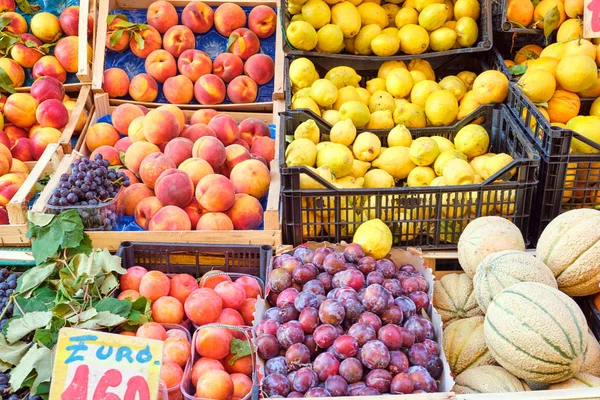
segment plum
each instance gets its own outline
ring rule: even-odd
[[[413,301],[416,307],[416,310],[417,314],[421,314],[421,310],[427,311],[429,306],[430,301],[428,296],[427,293],[420,291],[414,291],[409,294],[409,298]]]
[[[322,272],[318,274],[316,279],[323,285],[324,291],[329,291],[333,288],[332,283],[333,275],[327,272]],[[321,293],[324,294],[326,293]]]
[[[310,368],[306,367],[301,367],[296,373],[292,382],[292,390],[303,393],[307,392],[311,388],[317,387],[319,379],[316,372]]]
[[[394,301],[395,304],[402,309],[404,321],[405,320],[415,315],[416,315],[416,306],[414,302],[410,298],[406,296],[397,296]]]
[[[361,381],[363,376],[363,366],[361,362],[356,358],[347,358],[340,363],[339,368],[339,375],[345,379],[348,384],[353,384]]]
[[[292,286],[292,275],[289,271],[284,268],[279,268],[271,271],[269,275],[268,282],[269,287],[275,292],[279,293],[288,288]]]
[[[391,297],[390,293],[382,286],[378,284],[372,284],[366,288],[362,301],[363,304],[366,310],[372,312],[376,314],[381,314],[387,308],[389,301]]]
[[[319,326],[320,320],[319,322],[318,310],[312,307],[308,307],[303,309],[299,316],[298,322],[299,322],[301,326],[305,333],[313,333],[315,329]]]
[[[371,326],[376,331],[378,331],[382,326],[382,322],[380,318],[380,317],[373,313],[368,311],[364,311],[359,317],[358,316],[357,323],[365,323]]]
[[[349,287],[358,290],[365,285],[365,280],[364,276],[361,272],[356,269],[347,269],[344,271],[339,272],[334,275],[332,280],[332,284],[334,288],[340,288]]]
[[[305,397],[309,398],[320,397],[331,397],[331,395],[326,389],[319,387],[315,387],[310,389],[305,393]]]
[[[280,347],[277,339],[275,336],[268,334],[261,334],[257,336],[256,342],[257,352],[260,357],[266,360],[268,360],[278,356],[279,355]]]
[[[345,264],[345,258],[343,253],[334,252],[326,256],[323,262],[323,269],[332,275],[334,275],[337,273],[346,269]]]
[[[291,321],[281,325],[277,331],[277,340],[281,348],[287,349],[291,346],[296,343],[302,343],[304,340],[304,332],[299,322],[295,321]]]
[[[392,375],[387,370],[383,369],[374,369],[368,373],[365,379],[366,386],[373,388],[382,394],[388,392],[392,379]]]
[[[322,302],[319,308],[319,317],[322,323],[326,324],[330,324],[336,326],[341,324],[344,319],[346,311],[342,305],[338,301],[331,299],[327,299]]]
[[[314,255],[314,253],[312,250],[305,246],[300,246],[295,249],[295,250],[293,254],[294,257],[298,259],[303,263],[305,264],[307,263],[311,263]]]
[[[366,343],[377,338],[377,334],[375,329],[370,325],[366,323],[361,323],[359,322],[350,327],[348,334],[356,339],[360,348]]]
[[[385,280],[385,279],[382,273],[378,271],[369,272],[366,278],[366,284],[369,286],[375,284],[382,284]]]
[[[365,252],[361,245],[356,243],[352,243],[347,245],[343,252],[346,259],[349,263],[358,263],[361,259],[365,257]]]
[[[315,308],[319,307],[319,301],[313,291],[301,291],[295,299],[294,304],[295,307],[298,312],[302,312],[306,308],[311,308],[309,307]]]
[[[265,333],[270,334],[275,336],[277,330],[280,325],[280,323],[274,320],[269,320],[265,319],[258,324],[256,330],[256,334],[259,335],[263,333]]]
[[[332,346],[334,353],[339,359],[343,360],[347,358],[355,356],[357,354],[359,346],[358,342],[353,336],[347,335],[341,335],[336,338]]]
[[[396,325],[392,324],[388,324],[379,329],[378,334],[378,340],[382,342],[389,350],[399,350],[403,343],[403,339],[402,334],[400,328]]]
[[[299,293],[297,289],[291,287],[286,289],[285,289],[279,293],[277,300],[276,306],[280,308],[284,306],[289,304],[293,305],[295,300]]]
[[[284,269],[290,273],[290,276],[296,268],[302,265],[302,261],[299,259],[295,257],[290,257],[292,258],[287,258],[281,262],[281,269]]]
[[[349,299],[345,299],[341,301],[341,303],[345,310],[345,317],[346,321],[352,322],[358,318],[364,311],[364,307],[360,301],[350,298]]]
[[[281,323],[291,322],[289,321],[297,320],[299,316],[299,312],[298,312],[293,304],[287,304],[280,308],[279,311],[280,319]]]
[[[407,372],[414,384],[414,390],[422,390],[429,393],[437,391],[437,386],[436,381],[432,378],[427,369],[421,366],[410,366]]]
[[[326,257],[335,251],[331,248],[327,247],[322,247],[324,248],[319,248],[314,251],[312,261],[318,269],[323,267],[323,263]]]
[[[316,343],[312,334],[308,334],[306,335],[303,343],[306,345],[310,352],[310,356],[312,360],[313,359],[319,354],[321,350]]]
[[[313,335],[315,341],[317,345],[321,348],[325,349],[329,348],[333,344],[335,340],[339,335],[338,331],[333,325],[329,324],[324,324],[319,326],[314,330]]]
[[[277,356],[277,357],[267,360],[265,364],[265,375],[278,374],[287,375],[288,371],[288,367],[285,356]]]
[[[385,278],[390,279],[388,278],[393,278],[394,276],[398,270],[397,266],[395,264],[392,260],[383,258],[376,261],[376,271],[377,271],[381,272],[384,276]]]
[[[361,361],[367,368],[372,369],[385,369],[388,365],[390,360],[390,356],[388,348],[379,340],[371,340],[364,345],[361,350]]]
[[[443,364],[442,360],[438,357],[434,357],[429,360],[429,361],[426,366],[426,368],[432,377],[432,378],[437,379],[436,380],[440,378],[443,372]]]
[[[295,343],[289,347],[286,351],[285,355],[285,359],[288,367],[292,370],[296,370],[310,363],[310,351],[306,345],[302,343]]]
[[[324,384],[324,388],[334,397],[341,396],[346,396],[348,392],[348,384],[345,379],[338,375],[334,375],[329,377],[328,377]]]
[[[366,275],[376,270],[376,261],[373,257],[367,256],[362,258],[358,261],[358,262],[357,266],[359,270],[360,271],[364,274]]]
[[[396,297],[403,294],[401,284],[399,280],[395,279],[391,278],[393,279],[385,279],[382,284],[382,285],[392,296]]]
[[[303,291],[310,291],[314,293],[316,295],[324,295],[326,294],[326,290],[321,281],[317,280],[312,280],[307,282],[307,283],[303,285]]]
[[[413,393],[414,385],[413,381],[408,373],[399,373],[393,377],[390,387],[390,392],[393,394],[409,394]]]
[[[339,367],[340,363],[337,359],[333,354],[328,352],[325,352],[318,355],[315,359],[313,363],[313,367],[314,371],[318,374],[319,378],[323,381],[327,380],[330,376],[337,375],[339,371]]]
[[[394,304],[395,305],[388,306],[385,311],[381,315],[381,320],[383,324],[401,324],[403,319],[402,309],[398,306]]]
[[[421,343],[415,343],[408,349],[408,357],[411,365],[419,365],[425,367],[429,361],[432,356],[425,345]]]
[[[265,377],[262,384],[262,389],[268,397],[279,396],[285,397],[289,394],[290,388],[290,384],[288,379],[285,375],[279,374],[272,374]]]
[[[403,373],[407,371],[409,367],[409,361],[407,356],[401,351],[390,351],[390,362],[387,368],[390,373],[394,376],[400,373]]]
[[[316,278],[318,274],[318,269],[314,264],[310,263],[306,263],[306,264],[299,266],[293,271],[292,276],[293,281],[298,284],[302,285]]]

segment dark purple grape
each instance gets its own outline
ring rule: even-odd
[[[306,308],[319,308],[319,301],[316,295],[311,291],[302,291],[296,298],[294,304],[295,307],[298,312],[302,312]]]
[[[326,291],[322,283],[318,280],[312,280],[303,285],[303,291],[310,291],[314,293],[316,295],[325,295]]]
[[[386,280],[385,279],[382,273],[378,271],[369,272],[366,278],[366,284],[369,286],[375,284],[382,284]]]
[[[368,311],[364,311],[359,317],[358,316],[357,323],[365,323],[371,326],[376,331],[378,331],[382,326],[382,322],[379,316]]]
[[[414,384],[409,374],[405,373],[400,373],[395,375],[391,382],[390,389],[391,394],[409,394],[413,393]]]
[[[279,396],[287,396],[290,390],[290,384],[287,377],[281,374],[272,374],[265,377],[262,384],[262,389],[268,397]]]
[[[326,256],[323,262],[323,266],[324,270],[332,275],[334,275],[339,272],[345,270],[345,258],[343,253],[339,253],[335,252],[330,254]]]
[[[387,368],[390,373],[394,376],[400,373],[403,373],[407,371],[409,366],[409,361],[407,356],[401,351],[390,351],[390,362]]]
[[[297,289],[291,287],[286,289],[285,289],[279,293],[277,300],[276,306],[280,308],[281,308],[286,305],[294,305],[295,300],[299,293]]]
[[[319,378],[323,381],[327,380],[330,376],[337,375],[339,371],[339,367],[340,363],[337,359],[333,354],[328,352],[325,352],[318,355],[315,359],[313,363],[313,367],[314,371],[318,374]]]
[[[257,352],[260,357],[266,360],[268,360],[278,356],[280,351],[279,343],[276,337],[272,335],[266,334],[262,334],[257,337],[256,342]]]
[[[297,258],[305,264],[306,263],[311,263],[313,258],[314,253],[312,250],[305,246],[300,246],[295,249],[293,256]]]
[[[332,325],[328,324],[324,324],[319,326],[314,330],[313,335],[314,339],[318,346],[324,349],[328,348],[333,344],[335,340],[339,335],[337,329]]]
[[[372,369],[383,369],[387,367],[390,360],[390,356],[388,348],[379,340],[373,340],[368,342],[362,347],[361,352],[361,361],[367,368]]]
[[[317,386],[319,379],[316,372],[310,368],[306,367],[301,367],[296,373],[292,382],[292,390],[303,393],[307,392],[308,390]]]
[[[328,378],[324,383],[324,387],[333,397],[344,396],[348,395],[348,384],[345,379],[338,375],[333,375]]]
[[[308,307],[303,309],[299,316],[298,320],[303,329],[305,333],[313,333],[315,329],[319,326],[320,321],[317,309],[312,307]]]
[[[305,394],[305,397],[309,398],[320,397],[331,397],[331,395],[326,389],[319,387],[309,389]]]
[[[369,341],[376,339],[377,334],[374,328],[370,325],[366,323],[355,323],[348,331],[348,335],[354,337],[359,345],[361,347]]]
[[[404,296],[398,296],[394,301],[396,305],[400,307],[402,309],[403,315],[404,320],[405,320],[415,315],[416,315],[416,306],[412,300],[408,297]]]
[[[402,310],[398,305],[392,305],[387,307],[385,311],[381,315],[381,320],[383,324],[395,324],[397,325],[402,323],[403,319],[403,315]]]
[[[388,278],[393,278],[396,273],[398,270],[397,266],[395,264],[392,260],[383,258],[385,259],[381,259],[377,260],[376,265],[376,270],[380,272],[384,275],[385,278],[390,279]]]
[[[366,386],[376,389],[380,393],[384,393],[388,392],[392,379],[392,375],[388,371],[384,369],[374,369],[368,373],[365,379]]]
[[[292,345],[296,343],[302,343],[304,340],[304,332],[299,322],[295,321],[291,321],[281,325],[277,331],[277,339],[281,348],[288,349]]]
[[[285,358],[287,365],[290,369],[295,370],[300,368],[310,363],[310,351],[306,345],[302,343],[295,343],[286,350]]]
[[[337,301],[332,299],[327,299],[323,301],[319,308],[319,317],[322,323],[326,324],[330,324],[335,326],[341,324],[344,319],[345,315],[345,310],[343,306]]]
[[[293,271],[292,276],[294,282],[298,284],[302,285],[316,278],[318,274],[318,269],[314,264],[310,263],[306,263],[306,264],[299,266]]]

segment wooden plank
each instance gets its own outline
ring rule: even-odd
[[[218,111],[243,111],[266,112],[272,111],[273,107],[273,102],[261,102],[257,103],[235,104],[219,104],[211,105],[189,104],[174,104],[182,109],[194,110],[201,109],[214,109]],[[110,105],[118,105],[128,103],[138,104],[150,108],[168,104],[168,103],[139,102],[128,100],[114,99],[110,99]]]
[[[93,57],[94,35],[92,31],[92,38],[88,38],[87,29],[88,31],[88,15],[94,5],[93,0],[88,1],[80,1],[78,32],[78,67],[77,76],[81,83],[91,84],[92,74],[92,67],[91,62],[88,62],[88,56],[87,51],[88,39],[92,39],[92,55]],[[94,24],[96,24],[96,20],[94,20]]]
[[[461,400],[500,400],[509,398],[516,398],[520,400],[565,400],[588,399],[600,399],[600,388],[574,388],[570,389],[548,390],[511,393],[509,397],[507,393],[488,393],[482,394],[456,395],[456,399]]]
[[[275,47],[275,56],[274,87],[273,100],[285,100],[285,79],[286,75],[284,66],[285,62],[285,56],[283,50],[283,45],[282,22],[279,14],[284,10],[278,10],[277,15],[276,40]]]
[[[33,262],[35,261],[31,251],[12,251],[0,250],[0,261],[5,261],[28,262]]]
[[[4,247],[7,246],[31,246],[31,241],[25,237],[28,229],[27,225],[23,224],[24,225],[0,225],[0,246]]]
[[[91,111],[92,104],[91,93],[91,86],[87,85],[81,87],[80,91],[77,98],[76,103],[72,111],[68,122],[63,131],[59,141],[63,148],[63,149],[66,154],[71,153],[73,149],[71,141],[74,134],[76,134],[75,130],[82,114]],[[83,129],[81,133],[83,133]]]
[[[423,251],[423,258],[427,266],[431,268],[437,275],[437,270],[436,268],[437,260],[458,260],[458,255],[457,251]],[[527,249],[526,252],[530,254],[535,256],[535,249]],[[457,271],[447,271],[450,273],[457,273]]]

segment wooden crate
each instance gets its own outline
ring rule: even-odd
[[[76,99],[76,104],[72,112],[68,123],[65,128],[64,128],[59,142],[63,148],[64,153],[67,154],[71,153],[74,148],[72,144],[72,139],[74,135],[76,135],[75,129],[82,113],[87,114],[86,122],[83,128],[79,133],[80,137],[86,132],[90,120],[89,116],[93,114],[94,105],[91,87],[90,85],[84,85],[77,89],[69,88],[71,89],[66,90],[67,95],[73,96],[72,99]]]
[[[155,0],[108,0],[96,2],[98,20],[95,43],[97,43],[94,50],[92,87],[95,93],[103,93],[103,77],[105,65],[107,25],[106,20],[110,12],[115,9],[147,9]],[[274,59],[275,65],[274,88],[272,100],[279,100],[284,98],[284,74],[283,67],[284,63],[283,40],[281,29],[281,22],[278,11],[275,41],[275,55]],[[239,111],[270,112],[273,108],[273,101],[242,104],[223,104],[211,105],[189,104],[176,104],[183,109],[190,109],[211,108],[223,111]],[[225,2],[231,2],[243,6],[250,6],[265,5],[279,11],[279,2],[275,0],[235,0],[231,1],[217,0],[207,0],[202,2],[212,7],[217,6]],[[110,99],[110,105],[116,105],[127,103],[135,103],[151,108],[165,103],[145,102],[137,102],[130,100]],[[197,0],[169,0],[170,3],[177,7],[183,7]]]

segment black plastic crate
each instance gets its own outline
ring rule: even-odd
[[[116,254],[122,258],[122,268],[128,268],[139,264],[150,270],[157,270],[166,274],[187,273],[198,278],[207,272],[216,269],[230,273],[241,273],[258,277],[264,282],[266,278],[266,269],[273,254],[272,246],[265,245],[223,245],[189,244],[153,243],[139,242],[122,242]]]
[[[594,295],[591,296],[581,297],[577,299],[580,306],[587,319],[589,327],[596,339],[600,341],[600,311],[595,307],[594,300]]]
[[[538,45],[545,48],[547,45],[555,42],[554,36],[552,36],[547,40],[541,33],[539,36],[529,35],[517,35],[510,33],[494,32],[495,43],[494,48],[496,59],[496,66],[498,70],[502,72],[511,80],[515,81],[519,79],[521,75],[512,75],[503,60],[512,60],[518,51],[525,45]]]
[[[371,61],[375,59],[379,61],[396,60],[411,60],[415,58],[434,58],[442,56],[456,55],[470,53],[483,52],[491,49],[493,44],[492,15],[492,0],[480,0],[480,16],[477,22],[479,30],[477,42],[472,47],[468,48],[453,49],[439,52],[431,52],[431,51],[416,55],[404,54],[398,54],[393,56],[357,55],[346,53],[336,54],[317,52],[316,50],[310,51],[297,50],[290,45],[287,39],[286,30],[291,20],[292,16],[288,10],[288,0],[282,0],[282,5],[280,10],[281,28],[283,39],[283,50],[288,55],[308,57],[318,57],[329,58],[347,61],[351,60],[360,61]]]
[[[480,118],[485,117],[484,126],[490,135],[491,151],[496,153],[505,152],[514,158],[513,162],[481,184],[435,187],[399,187],[383,189],[338,189],[305,167],[287,167],[283,158],[281,166],[282,184],[282,231],[285,243],[297,245],[310,241],[350,242],[355,231],[361,223],[373,218],[381,218],[391,227],[394,237],[394,246],[410,244],[428,249],[454,249],[460,235],[468,223],[478,217],[486,215],[498,215],[511,220],[522,230],[524,237],[528,236],[533,196],[537,183],[538,155],[517,122],[504,105],[499,108],[486,104],[454,127],[411,129],[413,138],[438,135],[452,140],[457,132],[464,126]],[[310,114],[300,111],[289,111],[282,114],[281,125],[285,133],[280,139],[280,155],[285,153],[285,135],[291,135],[299,124],[311,118]],[[323,185],[325,189],[300,189],[300,173],[305,173]],[[514,169],[516,173],[511,181],[493,182],[500,176]],[[386,146],[387,131],[376,135],[382,140],[382,146]],[[328,126],[317,122],[322,134],[329,134]]]

